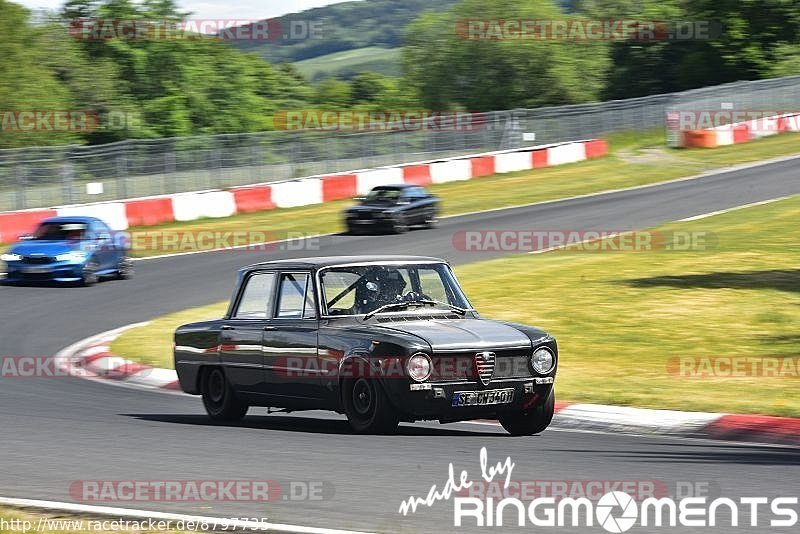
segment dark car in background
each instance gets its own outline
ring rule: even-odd
[[[31,235],[21,237],[19,242],[10,247],[0,258],[6,265],[6,283],[33,282],[76,282],[86,286],[94,285],[101,277],[131,278],[133,271],[128,253],[129,245],[126,235],[113,232],[103,220],[91,217],[55,217],[43,220]]]
[[[200,395],[211,419],[236,420],[243,418],[250,406],[264,406],[286,411],[321,409],[345,414],[355,432],[381,433],[394,431],[400,421],[433,420],[448,422],[475,419],[497,419],[512,435],[530,435],[543,431],[553,419],[555,397],[553,390],[558,354],[555,338],[536,327],[484,319],[471,307],[447,263],[436,258],[388,256],[380,257],[329,257],[282,260],[252,265],[239,271],[238,281],[228,310],[224,318],[179,326],[174,337],[174,363],[183,391]]]
[[[428,193],[423,187],[409,184],[397,184],[380,186],[373,188],[366,197],[358,199],[360,204],[348,208],[345,213],[347,232],[353,234],[361,232],[387,232],[402,233],[414,226],[434,227],[436,223],[439,211],[439,198]]]

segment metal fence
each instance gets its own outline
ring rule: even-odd
[[[518,148],[531,145],[597,137],[617,131],[638,131],[664,128],[667,110],[713,110],[722,108],[796,110],[800,99],[800,76],[767,80],[735,83],[683,92],[601,103],[496,112],[481,115],[475,128],[396,130],[375,132],[277,131],[259,133],[126,141],[106,145],[49,147],[0,150],[0,211],[109,200],[219,188],[440,158],[468,153]],[[87,183],[103,183],[103,193],[87,194]]]

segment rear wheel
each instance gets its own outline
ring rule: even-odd
[[[554,415],[555,399],[555,393],[552,389],[549,397],[543,403],[525,410],[510,412],[500,416],[499,421],[505,430],[514,436],[527,436],[540,433],[546,429],[550,424]]]
[[[216,367],[205,370],[201,378],[201,392],[204,406],[211,420],[226,421],[237,421],[242,419],[248,411],[249,406],[237,398],[222,369]]]
[[[399,418],[380,384],[374,379],[361,377],[347,380],[343,383],[342,395],[345,413],[351,426],[355,432],[366,434],[384,434],[394,432],[399,424]]]

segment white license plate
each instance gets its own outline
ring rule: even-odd
[[[35,274],[40,274],[47,273],[51,272],[49,267],[25,267],[21,270],[26,273]]]
[[[514,388],[504,389],[478,391],[454,392],[452,399],[452,407],[469,406],[478,406],[504,404],[512,403],[514,395]]]

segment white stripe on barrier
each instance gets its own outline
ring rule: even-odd
[[[800,131],[800,115],[794,114],[785,114],[784,117],[786,121],[787,130],[795,132]]]
[[[779,133],[778,131],[777,124],[778,120],[776,115],[773,124],[772,118],[766,118],[750,121],[749,123],[751,139],[755,139],[775,135]]]
[[[513,152],[498,154],[495,157],[495,169],[496,173],[504,173],[524,170],[528,170],[532,168],[532,155],[530,151],[523,152]]]
[[[716,133],[716,145],[719,146],[734,145],[734,129],[735,125],[725,125],[713,128]]]
[[[703,428],[724,415],[718,413],[690,412],[631,408],[626,407],[580,404],[575,404],[566,407],[557,413],[559,428],[571,428],[587,430],[601,429],[624,432],[626,431],[642,433],[667,434],[686,434]]]
[[[470,159],[461,159],[432,163],[430,166],[431,183],[441,183],[464,180],[469,180],[472,175],[472,165]]]
[[[294,207],[322,203],[323,201],[322,180],[315,178],[306,179],[293,181],[276,183],[271,186],[273,203],[280,208]]]
[[[95,217],[104,221],[111,229],[116,231],[128,229],[128,222],[124,203],[116,202],[68,206],[56,208],[57,216],[84,216]]]
[[[582,161],[586,159],[586,151],[584,143],[569,143],[567,144],[561,145],[548,148],[548,165],[553,166]]]
[[[362,195],[366,194],[373,188],[377,186],[383,185],[400,184],[404,183],[402,167],[388,167],[371,170],[356,172],[357,194]]]
[[[178,194],[172,196],[172,202],[174,217],[176,221],[192,221],[203,217],[216,218],[228,217],[236,213],[235,199],[233,193],[228,191],[209,191],[211,192]]]

